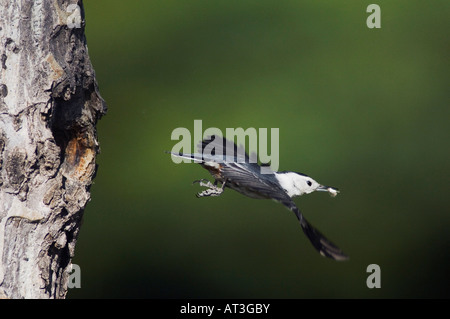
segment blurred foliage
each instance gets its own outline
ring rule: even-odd
[[[108,113],[98,124],[101,153],[98,158],[99,168],[92,190],[92,199],[86,209],[74,260],[81,268],[81,289],[70,289],[68,298],[450,298],[449,132],[449,101],[450,3],[446,1],[377,1],[381,8],[382,29],[368,29],[366,8],[372,2],[356,1],[206,1],[120,1],[105,1],[84,1],[88,47],[102,95],[108,103]],[[228,190],[221,197],[197,199],[194,195],[201,189],[190,184],[194,180],[211,176],[198,165],[186,164],[175,165],[164,151],[172,149],[171,131],[179,126],[193,130],[194,119],[203,119],[203,127],[280,128],[280,170],[301,171],[323,183],[338,187],[342,192],[336,199],[320,192],[295,199],[308,220],[351,256],[349,262],[337,262],[320,257],[303,234],[294,215],[281,205],[269,200],[254,200]],[[368,289],[366,267],[373,263],[381,266],[381,289]]]

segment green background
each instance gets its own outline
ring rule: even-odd
[[[381,29],[369,29],[366,25],[368,1],[111,1],[85,1],[87,42],[101,92],[109,107],[108,114],[97,123],[101,152],[98,158],[99,170],[92,188],[92,200],[87,206],[73,262],[81,266],[81,288],[69,290],[68,298],[450,298],[449,131],[449,101],[450,3],[446,1],[377,1],[381,8]],[[348,262],[337,262],[321,257],[305,237],[294,215],[281,205],[269,200],[253,200],[228,189],[221,197],[196,199],[199,185],[191,186],[193,180],[211,177],[197,164],[174,164],[165,152],[178,142],[171,140],[171,132],[179,126],[193,131],[195,118],[203,120],[203,128],[280,128],[280,169],[306,173],[322,183],[338,187],[342,193],[334,199],[324,193],[314,193],[295,200],[308,220],[350,256]],[[378,264],[381,268],[381,289],[367,289],[368,264]]]

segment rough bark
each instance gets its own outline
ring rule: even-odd
[[[0,0],[0,298],[65,298],[67,291],[68,276],[84,209],[90,198],[89,189],[96,170],[95,158],[98,152],[98,147],[95,124],[106,111],[106,106],[98,91],[95,75],[88,55],[84,30],[84,9],[81,1],[69,0]]]

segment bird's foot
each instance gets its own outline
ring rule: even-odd
[[[199,183],[201,187],[206,187],[209,188],[195,195],[199,198],[201,197],[214,196],[220,196],[223,192],[223,188],[217,186],[209,181],[205,179],[200,179],[202,180],[197,180],[192,183]]]

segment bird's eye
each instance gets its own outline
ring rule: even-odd
[[[311,186],[312,184],[312,182],[308,180],[307,182],[308,186]]]

